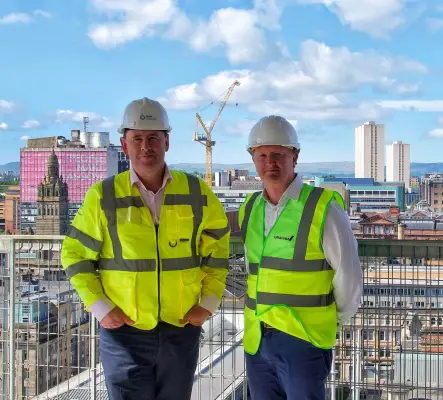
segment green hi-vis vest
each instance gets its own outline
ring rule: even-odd
[[[260,320],[283,332],[310,342],[319,348],[330,348],[335,344],[337,325],[336,308],[332,285],[334,271],[326,260],[322,247],[323,228],[326,214],[331,200],[335,200],[344,208],[344,202],[341,196],[333,191],[304,184],[298,200],[289,200],[268,235],[265,238],[265,201],[259,192],[250,195],[240,209],[239,220],[246,249],[249,268],[244,316],[245,320],[244,336],[243,340],[245,351],[250,354],[255,354],[258,350],[261,339]]]

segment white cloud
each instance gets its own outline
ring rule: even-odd
[[[102,117],[102,122],[100,122],[97,126],[98,128],[105,129],[112,129],[117,127],[121,124],[120,123],[119,121],[111,120],[105,117]]]
[[[442,138],[443,140],[443,129],[434,129],[429,132],[429,136],[435,138]]]
[[[88,116],[91,129],[112,129],[118,126],[119,122],[100,115],[99,113],[93,112],[65,110],[59,109],[55,111],[55,122],[60,123],[79,123],[83,124],[83,118]]]
[[[7,130],[8,128],[8,124],[4,122],[1,122],[0,125],[0,130]]]
[[[429,31],[433,33],[439,32],[439,31],[443,29],[443,19],[435,18],[428,18],[426,21],[428,28]]]
[[[406,111],[429,112],[443,112],[443,100],[387,100],[385,101],[381,101],[378,103],[381,107],[389,109],[393,109]]]
[[[297,119],[357,121],[363,119],[376,119],[384,116],[389,112],[376,102],[364,102],[359,104],[358,100],[350,97],[350,93],[358,91],[363,85],[396,93],[416,90],[393,77],[397,72],[426,72],[426,67],[414,61],[379,54],[374,51],[352,52],[346,47],[333,48],[321,43],[309,40],[302,43],[299,60],[284,59],[270,64],[262,70],[240,69],[227,70],[207,77],[200,83],[193,83],[169,89],[160,99],[167,108],[184,109],[194,109],[206,103],[219,99],[221,94],[225,93],[234,80],[240,80],[241,86],[235,89],[230,101],[238,103],[249,111],[259,114],[280,113],[288,118]]]
[[[267,48],[266,40],[263,31],[257,26],[258,22],[258,17],[253,11],[230,8],[216,10],[212,15],[208,22],[201,22],[189,32],[188,41],[193,49],[200,52],[206,52],[216,47],[221,46],[226,48],[226,54],[230,62],[234,64],[256,60],[266,54]]]
[[[28,136],[24,135],[26,136],[22,136],[21,135],[20,140],[25,140],[23,141],[30,139],[30,136]]]
[[[52,18],[52,14],[46,11],[42,10],[38,10],[40,9],[33,11],[33,14],[37,16],[40,16],[46,18]]]
[[[123,2],[114,0],[90,0],[97,11],[107,16],[108,22],[92,25],[89,30],[88,35],[97,47],[109,49],[140,38],[144,36],[161,36],[167,39],[183,41],[197,52],[208,52],[219,47],[224,49],[229,60],[233,63],[253,61],[264,55],[267,49],[267,43],[261,25],[265,23],[275,25],[280,13],[276,5],[272,10],[264,9],[264,0],[257,0],[259,10],[251,9],[225,8],[214,11],[208,20],[188,17],[178,6],[176,0],[132,0]],[[271,5],[274,0],[266,0],[267,5]]]
[[[349,25],[351,29],[366,33],[376,38],[386,38],[390,32],[402,25],[406,19],[405,12],[407,0],[308,0],[295,0],[299,3],[316,4],[323,4],[339,17],[341,21],[344,25]]]
[[[0,114],[4,113],[8,113],[13,112],[16,110],[17,106],[18,105],[10,101],[0,99]]]
[[[241,120],[233,125],[228,126],[226,129],[227,132],[234,135],[247,136],[249,135],[250,131],[255,124],[259,119],[260,117],[257,118],[252,120],[252,119]],[[287,120],[296,128],[298,125],[298,121],[296,120]]]
[[[12,13],[0,18],[0,24],[9,24],[24,23],[28,23],[33,21],[33,19],[30,15],[23,13]]]
[[[35,129],[41,127],[41,123],[39,121],[35,120],[28,120],[24,121],[21,127],[21,128],[26,129]]]
[[[41,10],[35,10],[31,13],[11,13],[5,16],[0,18],[0,24],[10,24],[25,23],[29,23],[34,21],[34,17],[39,17],[50,18],[52,15],[48,12]]]
[[[104,119],[100,115],[94,112],[78,112],[70,110],[63,110],[59,109],[55,111],[56,118],[56,122],[60,123],[73,122],[83,122],[83,117],[88,117],[90,122],[97,121],[101,121]]]
[[[174,88],[168,89],[165,94],[165,95],[157,99],[159,101],[166,107],[170,108],[181,109],[198,108],[204,100],[203,96],[198,93],[199,88],[197,83],[190,84],[180,85]]]

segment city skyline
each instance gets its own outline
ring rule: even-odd
[[[159,99],[169,111],[172,126],[171,149],[166,156],[169,163],[204,161],[204,148],[191,140],[196,126],[195,112],[200,111],[204,122],[210,122],[216,113],[217,105],[235,79],[240,81],[215,127],[214,163],[251,162],[246,150],[247,135],[252,124],[265,114],[276,113],[288,118],[298,129],[302,146],[299,162],[354,161],[353,128],[370,119],[387,126],[386,145],[398,139],[411,144],[411,159],[416,162],[441,161],[439,148],[443,142],[443,107],[441,75],[443,56],[439,51],[443,30],[443,11],[431,1],[411,2],[400,0],[391,0],[382,8],[376,6],[373,0],[364,1],[357,10],[347,2],[322,0],[283,2],[279,0],[234,0],[203,3],[192,0],[155,2],[151,0],[135,0],[127,4],[106,0],[82,0],[68,5],[52,0],[37,0],[31,4],[6,0],[0,6],[0,35],[9,39],[1,44],[2,57],[6,60],[0,67],[0,128],[3,162],[16,161],[27,137],[67,135],[70,129],[82,129],[82,117],[88,115],[92,131],[110,131],[113,144],[118,144],[119,137],[116,132],[125,106],[133,99],[145,96]]]

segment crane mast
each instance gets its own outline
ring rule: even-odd
[[[215,140],[214,142],[211,135],[216,123],[219,118],[231,95],[235,87],[240,85],[240,82],[236,80],[229,88],[214,118],[207,128],[198,112],[196,113],[197,123],[197,127],[193,140],[198,142],[202,144],[206,147],[206,173],[205,180],[209,187],[212,187],[212,149],[215,144]],[[201,125],[204,131],[203,135],[198,135],[198,126]]]

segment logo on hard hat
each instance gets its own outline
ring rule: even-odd
[[[151,115],[142,115],[144,114],[140,115],[140,119],[143,120],[155,120],[156,118]]]

